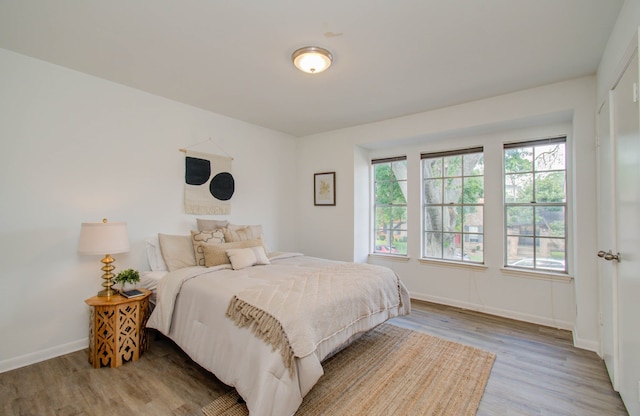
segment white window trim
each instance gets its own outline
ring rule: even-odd
[[[503,243],[502,256],[502,265],[500,269],[503,274],[517,275],[521,277],[527,277],[551,280],[572,281],[574,278],[572,274],[573,269],[572,265],[573,255],[572,245],[573,237],[573,206],[574,202],[573,183],[573,145],[570,134],[566,133],[558,133],[542,137],[525,140],[508,141],[504,141],[501,146],[501,157],[502,165],[501,169],[502,215],[502,239]],[[509,146],[513,144],[520,144],[524,146],[530,142],[541,142],[545,140],[559,139],[564,137],[565,145],[565,177],[566,185],[565,222],[565,271],[561,272],[557,272],[547,269],[533,269],[521,268],[507,265],[507,239],[506,220],[505,179],[505,165],[504,154],[505,146]]]
[[[410,234],[409,223],[409,185],[411,181],[409,175],[409,164],[407,155],[401,155],[397,156],[393,156],[377,158],[371,158],[368,165],[369,171],[369,181],[370,189],[369,193],[370,197],[369,214],[369,257],[391,260],[402,261],[409,261],[409,246],[407,241],[407,254],[391,253],[383,253],[375,252],[375,246],[376,226],[375,219],[376,197],[375,186],[376,182],[375,177],[375,173],[373,167],[375,164],[402,161],[404,160],[407,164],[407,176],[406,180],[407,184],[407,202],[405,206],[407,210],[407,238]]]
[[[485,151],[485,145],[479,145],[477,146],[470,146],[457,149],[452,149],[436,151],[420,152],[420,247],[420,251],[419,262],[423,264],[441,264],[447,266],[466,266],[471,269],[485,269],[486,256],[483,253],[483,262],[477,262],[439,258],[424,257],[425,234],[426,232],[424,228],[425,216],[424,210],[425,206],[424,195],[424,171],[422,163],[425,156],[432,155],[434,157],[452,155],[462,155],[476,153],[482,153],[484,159]],[[484,242],[486,238],[485,227],[485,209],[486,203],[483,203],[483,231],[482,234]],[[483,188],[486,189],[486,168],[483,174]],[[466,206],[463,203],[462,207]]]

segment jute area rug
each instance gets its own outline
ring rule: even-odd
[[[365,334],[348,347],[323,363],[325,373],[304,399],[296,415],[341,415],[364,416],[413,415],[475,415],[491,371],[495,358],[494,354],[475,348],[385,323]],[[246,405],[238,403],[238,394],[233,390],[217,399],[202,409],[206,416],[248,416]]]

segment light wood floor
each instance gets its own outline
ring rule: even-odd
[[[604,363],[595,353],[575,348],[572,344],[572,336],[570,332],[483,314],[456,308],[414,301],[411,316],[394,319],[398,325],[487,350],[496,354],[496,359],[484,394],[477,412],[478,416],[500,415],[581,416],[628,415],[618,393],[612,388]]]
[[[393,319],[394,324],[481,348],[495,353],[497,357],[478,412],[478,416],[497,415],[585,416],[628,415],[618,395],[613,391],[602,362],[596,354],[572,347],[571,333],[444,306],[414,301],[412,316]],[[200,409],[229,388],[190,360],[181,350],[164,337],[153,340],[149,350],[137,361],[115,369],[94,369],[87,363],[87,351],[79,351],[26,367],[0,374],[0,415],[154,415],[202,415]]]

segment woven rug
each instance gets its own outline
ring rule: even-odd
[[[363,335],[350,346],[323,363],[325,373],[305,398],[295,415],[337,415],[370,416],[407,415],[475,415],[491,371],[495,358],[494,354],[475,348],[385,323]],[[238,403],[238,394],[233,390],[217,399],[202,409],[205,416],[248,416],[248,410],[244,404]]]

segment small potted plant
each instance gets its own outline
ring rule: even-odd
[[[133,269],[127,269],[118,273],[114,280],[117,283],[119,283],[122,290],[128,290],[134,288],[136,283],[140,281],[140,276],[138,271]]]

